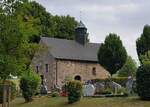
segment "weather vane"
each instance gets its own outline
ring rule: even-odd
[[[80,22],[82,19],[82,11],[80,11]]]

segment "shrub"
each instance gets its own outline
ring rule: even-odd
[[[114,91],[110,88],[106,88],[101,94],[112,94],[113,92]]]
[[[11,81],[7,81],[6,80],[5,85],[10,85],[11,87],[11,100],[15,99],[16,95],[16,84]],[[0,103],[2,103],[3,89],[3,85],[1,80],[0,82]]]
[[[59,96],[59,92],[55,91],[53,92],[52,92],[51,96],[54,97],[58,97]]]
[[[106,82],[110,80],[108,79],[110,79],[115,82],[119,84],[120,84],[120,85],[125,87],[126,86],[126,82],[128,78],[126,77],[115,77],[113,78],[100,79],[93,79],[92,81],[93,83],[100,82]]]
[[[60,95],[64,97],[68,96],[68,92],[67,85],[68,81],[67,83],[63,85],[61,91],[60,90]]]
[[[26,102],[32,101],[33,94],[34,96],[37,91],[39,87],[38,87],[40,83],[40,78],[36,73],[35,75],[32,71],[28,71],[28,73],[24,74],[22,78],[21,79],[20,83],[20,87],[22,91],[22,94]]]
[[[137,92],[141,99],[146,100],[150,100],[150,64],[146,64],[142,65],[138,68],[136,76],[137,90]]]
[[[133,94],[137,94],[137,87],[136,80],[134,80],[133,83],[132,88]]]
[[[127,92],[126,88],[123,87],[117,90],[117,94],[127,94]]]
[[[82,93],[82,85],[80,81],[70,81],[67,86],[68,88],[67,87],[68,91],[68,103],[73,103],[79,101],[81,97]]]

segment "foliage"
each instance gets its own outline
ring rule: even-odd
[[[53,34],[55,38],[67,39],[71,40],[75,38],[75,28],[77,25],[77,20],[76,22],[74,18],[69,16],[70,15],[65,16],[61,16],[55,15],[57,16],[53,16],[53,20],[55,24],[54,23],[54,27],[55,31],[54,34]]]
[[[16,10],[14,14],[16,16],[19,23],[20,29],[23,35],[25,35],[29,38],[30,42],[38,43],[40,39],[40,35],[41,36],[53,37],[58,38],[73,39],[75,35],[75,34],[74,30],[77,24],[77,22],[74,18],[69,16],[70,15],[64,16],[57,16],[59,15],[54,16],[52,15],[48,12],[46,10],[44,7],[35,1],[30,1],[25,2],[21,2],[16,4],[15,7]]]
[[[16,22],[15,17],[7,15],[1,14],[0,15],[0,33],[1,31],[0,40],[0,47],[1,45],[0,52],[0,77],[3,81],[4,80],[8,79],[10,74],[15,76],[20,74],[24,67],[24,63],[23,58],[25,58],[24,53],[25,49],[26,50],[24,46],[28,44],[26,44],[26,39],[21,34],[18,28],[17,21]]]
[[[5,82],[4,84],[1,80],[0,82],[0,103],[2,103],[2,99],[3,91],[3,85],[5,84],[6,85],[10,85],[11,89],[11,100],[15,99],[17,93],[16,92],[16,84],[11,81],[5,81]]]
[[[127,77],[131,75],[131,76],[135,77],[137,69],[136,62],[131,58],[133,57],[129,56],[128,57],[125,64],[123,66],[118,72],[118,76],[121,77]]]
[[[22,94],[26,102],[32,101],[32,98],[33,96],[37,91],[39,87],[40,83],[40,79],[39,75],[36,74],[31,71],[28,71],[28,72],[24,74],[20,81],[20,87],[22,91]]]
[[[80,81],[70,81],[68,84],[68,101],[69,103],[73,103],[79,101],[81,97],[82,93],[82,85]]]
[[[143,55],[145,55],[150,49],[150,40],[149,42],[150,38],[150,26],[149,25],[145,25],[143,29],[143,33],[142,33],[140,38],[137,39],[136,44],[137,51],[140,62],[142,63],[142,61],[140,60],[142,60],[140,56]]]
[[[126,61],[127,57],[127,53],[125,47],[123,45],[121,39],[120,41],[120,37],[115,34],[110,33],[106,38],[104,43],[102,43],[99,49],[98,54],[98,58],[99,62],[103,67],[109,71],[111,75],[116,73],[124,64]]]
[[[52,92],[51,96],[54,97],[58,97],[59,96],[59,92],[55,91],[53,92]]]
[[[144,64],[140,66],[137,71],[136,77],[137,81],[136,79],[137,88],[137,92],[141,99],[146,100],[150,100],[150,64]]]
[[[122,88],[117,89],[117,94],[126,94],[127,92],[126,88],[122,87]]]
[[[126,77],[114,77],[116,78],[111,78],[111,81],[113,81],[119,84],[120,84],[120,85],[125,87],[126,86],[126,82],[128,78]],[[110,80],[106,78],[107,79],[92,79],[93,84],[94,83],[99,82],[105,82],[103,83],[110,81]]]
[[[112,94],[113,92],[114,91],[110,88],[107,88],[100,93],[101,94]]]
[[[70,81],[66,82],[62,87],[61,90],[60,95],[64,97],[68,96],[68,89],[67,85],[69,84],[66,84]]]
[[[140,54],[140,59],[142,64],[146,64],[150,63],[150,51],[147,51],[145,54],[141,55]]]
[[[137,87],[136,80],[133,81],[132,90],[133,94],[137,94]]]

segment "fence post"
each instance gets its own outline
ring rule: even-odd
[[[5,85],[3,85],[3,98],[2,107],[6,107],[7,97],[7,93]]]
[[[11,95],[11,86],[9,84],[8,89],[8,107],[10,107]]]

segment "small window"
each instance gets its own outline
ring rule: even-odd
[[[41,76],[41,80],[44,80],[44,75],[39,75]]]
[[[48,71],[48,64],[45,64],[46,70],[47,73]]]
[[[40,75],[41,77],[41,83],[43,86],[44,82],[44,75]]]
[[[36,72],[39,73],[39,66],[36,66]]]
[[[95,77],[96,75],[96,67],[93,67],[92,69],[92,73]]]

